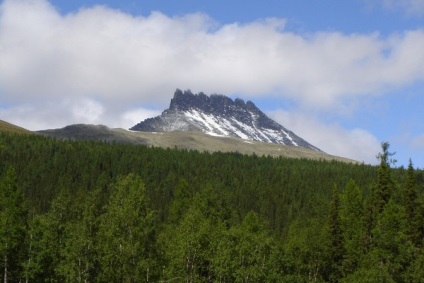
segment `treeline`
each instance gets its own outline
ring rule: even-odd
[[[251,156],[234,153],[205,153],[92,142],[63,141],[37,136],[19,136],[0,134],[0,273],[4,282],[423,282],[424,259],[423,248],[424,228],[423,171],[414,169],[411,162],[409,168],[391,169],[388,144],[383,144],[379,167],[330,162]]]

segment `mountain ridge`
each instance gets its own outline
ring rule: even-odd
[[[268,117],[251,101],[244,102],[244,100],[237,98],[233,100],[225,95],[213,94],[209,96],[201,92],[197,94],[193,94],[190,90],[182,91],[178,89],[174,92],[174,96],[171,100],[169,108],[163,111],[161,115],[151,118],[146,119],[129,129],[134,131],[151,132],[194,131],[200,131],[210,135],[229,136],[240,138],[246,140],[272,143],[305,148],[322,151]]]

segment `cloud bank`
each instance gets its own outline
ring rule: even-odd
[[[424,53],[420,50],[424,44],[424,30],[413,30],[385,37],[378,34],[345,34],[337,32],[321,32],[310,34],[295,34],[284,29],[285,19],[266,19],[244,24],[237,23],[221,25],[204,14],[191,14],[172,18],[156,11],[148,16],[134,16],[101,6],[85,8],[73,13],[62,15],[46,0],[5,0],[0,7],[0,115],[5,119],[33,129],[57,127],[73,123],[103,123],[112,126],[130,127],[138,114],[141,119],[166,107],[176,88],[226,94],[243,93],[244,98],[255,100],[262,97],[287,98],[296,102],[303,108],[312,108],[316,111],[345,111],[352,107],[352,102],[368,95],[380,95],[388,88],[404,86],[424,79]],[[353,131],[347,135],[368,136],[371,144],[372,137]],[[333,128],[336,135],[341,129]]]
[[[41,0],[6,0],[1,7],[0,30],[0,80],[2,93],[12,93],[15,99],[27,98],[31,95],[50,98],[67,96],[78,97],[100,97],[106,101],[145,102],[154,98],[165,101],[176,87],[188,87],[205,91],[226,93],[243,92],[255,97],[273,92],[321,107],[330,106],[346,97],[378,93],[388,86],[399,86],[424,79],[424,52],[419,52],[424,43],[424,30],[417,30],[382,38],[377,34],[352,34],[346,35],[336,32],[324,32],[304,36],[284,31],[284,20],[270,19],[242,25],[236,23],[220,26],[205,15],[193,14],[180,17],[169,17],[157,12],[145,17],[136,17],[100,6],[83,9],[73,14],[61,15],[48,2]]]

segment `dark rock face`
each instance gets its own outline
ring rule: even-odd
[[[213,94],[208,96],[203,93],[195,94],[188,90],[183,92],[177,89],[171,101],[169,109],[165,110],[160,116],[144,120],[130,129],[136,131],[159,132],[169,132],[178,130],[183,131],[201,131],[211,135],[239,137],[248,141],[257,141],[296,146],[321,151],[268,117],[250,101],[245,102],[238,98],[234,100],[226,96]]]

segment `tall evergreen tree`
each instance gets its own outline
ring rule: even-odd
[[[330,209],[328,225],[329,227],[330,245],[329,249],[331,262],[329,278],[330,282],[338,282],[342,275],[342,266],[345,255],[344,239],[341,222],[340,215],[340,200],[338,188],[334,184],[333,191],[333,195]]]
[[[407,171],[407,177],[404,192],[404,200],[406,221],[407,227],[407,231],[408,237],[416,247],[421,245],[420,224],[419,219],[419,215],[418,208],[419,210],[419,205],[417,201],[417,184],[414,167],[410,159]]]
[[[17,185],[17,176],[13,167],[8,167],[0,179],[0,257],[1,255],[0,263],[1,271],[0,269],[1,278],[4,283],[11,282],[19,282],[23,280],[23,264],[26,259],[25,253],[26,255],[25,240],[28,227],[27,222],[27,211],[25,205],[25,199],[23,194]]]
[[[376,209],[378,213],[382,212],[385,206],[391,198],[393,187],[393,182],[390,169],[390,164],[395,164],[396,160],[390,157],[396,154],[389,152],[390,143],[386,142],[381,143],[382,152],[377,155],[378,160],[379,158],[380,164],[378,170],[377,186],[376,197],[375,202],[376,200]]]
[[[391,157],[396,153],[389,152],[390,143],[384,141],[381,145],[382,151],[376,157],[381,162],[377,170],[377,184],[371,186],[370,193],[366,201],[365,226],[365,230],[364,241],[367,251],[370,251],[373,247],[373,235],[372,230],[375,228],[378,216],[382,213],[386,205],[392,197],[394,185],[391,174],[390,164],[395,164],[396,160]]]

